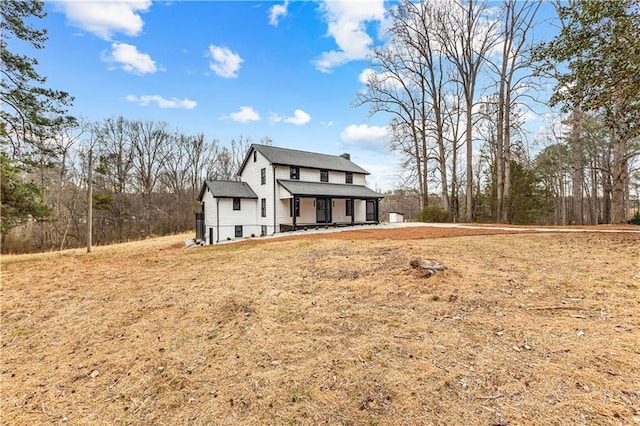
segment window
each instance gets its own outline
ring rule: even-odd
[[[233,198],[233,210],[241,210],[241,203],[240,198]]]
[[[295,211],[296,217],[300,217],[300,200],[301,199],[297,198],[295,200]],[[290,217],[293,217],[293,213],[294,199],[290,199]]]
[[[236,225],[235,228],[235,237],[237,238],[241,238],[243,235],[243,226],[241,225]]]
[[[256,162],[257,160],[257,151],[254,150],[253,153],[253,162]]]
[[[329,174],[328,170],[321,170],[320,173],[320,181],[323,182],[329,182]]]
[[[353,173],[351,172],[346,172],[345,178],[345,182],[348,184],[352,184],[353,182]]]
[[[265,185],[266,183],[266,168],[262,168],[261,171],[261,185]]]
[[[299,171],[299,167],[292,167],[294,166],[290,167],[290,179],[293,180],[299,180],[300,176],[299,178],[300,173]]]
[[[261,201],[261,217],[266,217],[266,198],[262,198]]]
[[[352,216],[353,212],[352,204],[352,200],[348,199],[349,200],[345,200],[345,204],[346,208],[345,215],[348,216]]]
[[[268,231],[267,232],[267,227],[266,225],[262,225],[261,228],[261,236],[266,236]]]

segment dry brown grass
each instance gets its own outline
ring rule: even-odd
[[[539,234],[483,235],[433,238],[403,239],[400,229],[396,239],[392,233],[340,233],[188,249],[183,248],[184,236],[99,248],[89,256],[81,251],[4,257],[2,268],[2,364],[0,374],[0,423],[23,425],[59,423],[76,424],[321,424],[354,425],[475,424],[483,425],[526,424],[640,424],[640,234]],[[415,258],[438,260],[449,269],[425,279],[409,264]]]

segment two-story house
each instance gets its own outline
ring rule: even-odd
[[[239,170],[239,181],[207,181],[203,184],[198,199],[202,206],[202,212],[196,215],[196,239],[207,244],[233,239],[296,230],[306,227],[343,226],[367,223],[379,223],[378,213],[379,201],[384,196],[366,187],[365,180],[368,172],[350,160],[349,153],[338,156],[322,154],[257,144],[252,144]]]

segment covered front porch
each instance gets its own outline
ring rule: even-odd
[[[313,182],[285,181],[280,179],[281,191],[280,198],[284,208],[289,209],[289,221],[282,217],[279,221],[280,232],[292,231],[303,229],[317,229],[331,227],[353,226],[379,223],[379,201],[383,196],[362,185],[336,184]]]

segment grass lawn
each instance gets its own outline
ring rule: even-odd
[[[97,248],[89,255],[80,250],[2,257],[0,401],[0,423],[19,425],[49,424],[292,425],[418,425],[493,425],[640,424],[640,233],[503,233],[487,230],[394,230],[319,234],[186,249],[183,242],[190,234]],[[448,267],[428,278],[414,265],[430,258]]]

